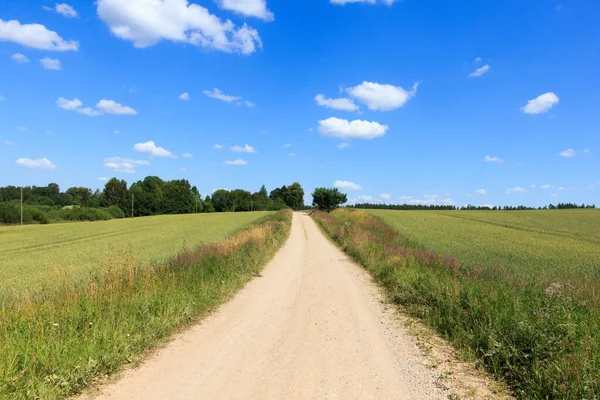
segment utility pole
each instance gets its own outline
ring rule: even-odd
[[[134,194],[132,191],[132,210],[131,217],[134,218]]]
[[[23,187],[21,187],[20,195],[20,222],[22,226],[23,224]]]

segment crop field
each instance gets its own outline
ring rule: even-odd
[[[327,234],[373,275],[376,281],[386,288],[391,300],[402,307],[404,311],[423,320],[456,346],[466,358],[476,359],[500,380],[506,382],[518,399],[600,399],[600,240],[600,210],[500,211],[425,211],[357,210],[339,209],[330,214],[317,212],[312,215]]]
[[[553,283],[566,284],[578,287],[579,294],[586,297],[593,294],[600,297],[600,293],[592,293],[600,279],[600,210],[485,211],[404,211],[368,210],[372,214],[381,218],[405,237],[413,246],[446,254],[457,258],[462,268],[491,273],[493,269],[502,271],[503,277],[515,282],[532,284],[545,289]]]
[[[66,274],[70,279],[78,279],[100,272],[114,261],[126,258],[134,258],[137,265],[163,261],[185,248],[192,248],[200,244],[214,242],[270,213],[266,212],[246,213],[191,214],[185,215],[160,216],[84,223],[70,223],[50,225],[0,226],[0,294],[7,290],[19,290],[25,287],[32,288]]]

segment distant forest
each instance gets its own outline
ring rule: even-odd
[[[110,179],[101,191],[83,187],[72,187],[63,192],[55,182],[42,187],[30,186],[22,188],[23,200],[23,223],[48,223],[77,220],[88,221],[156,215],[173,214],[278,210],[286,208],[299,209],[304,207],[304,191],[301,185],[296,182],[288,186],[283,186],[268,192],[264,185],[255,193],[240,189],[232,190],[221,189],[203,198],[197,188],[184,179],[165,181],[156,176],[149,176],[128,186],[126,180]],[[21,188],[13,186],[0,187],[0,224],[16,224],[21,222]]]
[[[491,207],[485,206],[478,206],[468,205],[459,207],[452,205],[431,205],[409,204],[400,204],[396,205],[392,204],[379,204],[364,203],[360,204],[348,205],[347,208],[368,209],[408,210],[480,210],[499,211],[536,210],[572,209],[594,209],[596,208],[594,204],[590,205],[569,203],[558,203],[557,205],[551,204],[542,207],[514,206],[495,206]]]

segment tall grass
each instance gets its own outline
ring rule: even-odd
[[[266,217],[249,227],[217,243],[204,245],[182,251],[170,261],[150,267],[138,268],[134,256],[106,265],[107,273],[98,280],[78,285],[68,280],[63,283],[59,293],[40,293],[20,299],[5,299],[0,310],[0,398],[13,399],[58,399],[79,392],[98,377],[115,372],[127,363],[136,361],[144,351],[151,348],[177,330],[192,323],[230,297],[250,279],[255,271],[265,264],[287,237],[291,224],[291,211],[285,210]]]
[[[378,282],[384,286],[393,300],[404,307],[406,311],[424,320],[466,353],[475,358],[499,378],[507,382],[519,399],[600,399],[600,304],[595,301],[585,301],[569,294],[569,288],[558,283],[542,290],[533,282],[515,282],[499,267],[489,266],[486,271],[462,267],[458,259],[412,246],[410,242],[381,220],[361,211],[338,210],[331,214],[317,213],[312,215],[325,232],[358,262],[367,268]]]

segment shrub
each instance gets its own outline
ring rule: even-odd
[[[124,218],[125,217],[125,213],[117,206],[113,205],[105,209],[108,214],[113,218],[118,219]]]

